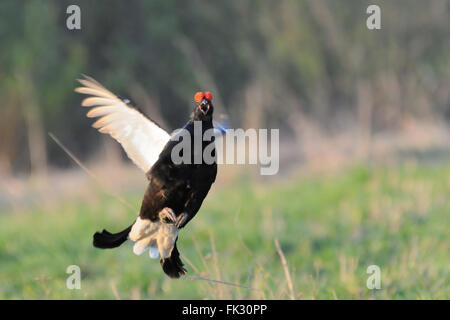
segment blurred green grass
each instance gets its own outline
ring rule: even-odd
[[[278,238],[289,267],[296,298],[301,299],[449,299],[450,233],[449,222],[450,166],[430,167],[401,166],[390,168],[355,167],[337,174],[313,174],[283,182],[254,181],[245,175],[232,185],[214,187],[197,216],[180,234],[178,244],[190,276],[198,276],[225,281],[253,288],[248,289],[200,280],[171,280],[165,276],[156,260],[150,260],[147,255],[134,256],[130,242],[115,250],[99,250],[92,247],[91,240],[94,232],[103,228],[113,231],[121,230],[134,219],[135,214],[107,196],[96,195],[96,201],[62,203],[47,209],[38,208],[0,215],[0,299],[169,299],[288,299],[290,295],[281,261],[273,240]],[[80,266],[82,275],[81,290],[66,289],[66,267],[74,264]],[[366,268],[373,263],[381,268],[381,290],[368,290]],[[139,207],[141,194],[126,195],[127,200]]]

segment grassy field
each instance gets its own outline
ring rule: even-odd
[[[134,219],[135,214],[115,200],[99,194],[95,201],[62,203],[46,209],[35,208],[22,212],[0,214],[0,299],[219,299],[223,298],[262,299],[288,299],[293,296],[297,299],[413,299],[450,299],[450,223],[450,166],[439,167],[355,168],[333,175],[317,174],[275,183],[253,182],[245,176],[231,186],[213,188],[203,207],[194,220],[180,233],[179,246],[190,277],[180,280],[171,280],[164,275],[157,261],[149,259],[147,255],[134,256],[130,242],[115,250],[98,250],[91,246],[92,233],[104,227],[117,232]],[[66,289],[66,268],[70,265],[79,265],[82,275],[81,290]],[[374,264],[381,268],[381,290],[370,290],[366,287],[367,267]],[[284,267],[275,243],[277,237],[286,260],[293,289],[289,287]],[[126,195],[127,200],[139,207],[140,194]],[[242,287],[202,280],[196,277],[225,281]]]

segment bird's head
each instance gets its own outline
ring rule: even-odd
[[[212,119],[213,109],[212,100],[213,98],[211,93],[207,91],[205,92],[197,92],[194,97],[195,103],[196,101],[196,106],[194,110],[194,117],[193,115],[194,120],[204,121],[206,120],[210,120]]]

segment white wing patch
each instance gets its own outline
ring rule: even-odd
[[[78,80],[83,86],[75,89],[76,92],[93,96],[85,99],[81,102],[83,107],[94,107],[87,113],[87,117],[91,118],[100,117],[92,126],[97,129],[102,133],[108,134],[120,143],[131,160],[146,173],[157,160],[166,143],[170,140],[170,135],[165,131],[136,109],[128,105],[129,100],[126,99],[123,101],[92,78],[85,76],[85,79]]]

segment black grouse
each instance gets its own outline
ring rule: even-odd
[[[103,249],[118,247],[128,239],[135,242],[133,249],[135,254],[140,255],[148,249],[151,259],[160,256],[160,263],[164,271],[169,277],[178,278],[186,273],[177,248],[178,230],[184,227],[197,213],[216,178],[217,170],[216,161],[204,161],[202,156],[200,161],[195,161],[196,153],[203,152],[208,145],[212,145],[211,154],[215,158],[214,135],[207,142],[202,139],[206,130],[213,129],[213,113],[212,96],[210,92],[198,92],[195,96],[196,104],[191,118],[184,127],[185,133],[189,131],[191,150],[197,150],[189,156],[190,161],[172,161],[172,151],[181,140],[180,131],[172,136],[147,117],[127,99],[118,97],[92,78],[86,76],[78,81],[84,86],[74,89],[78,92],[92,96],[83,100],[82,106],[93,108],[87,113],[87,117],[101,117],[92,125],[102,133],[108,133],[121,144],[130,159],[146,173],[149,183],[143,198],[138,218],[128,227],[122,231],[114,234],[104,230],[100,233],[96,232],[93,237],[93,246]],[[202,142],[200,151],[194,147],[194,140]],[[196,129],[201,123],[201,130]],[[182,149],[180,156],[185,156]]]

